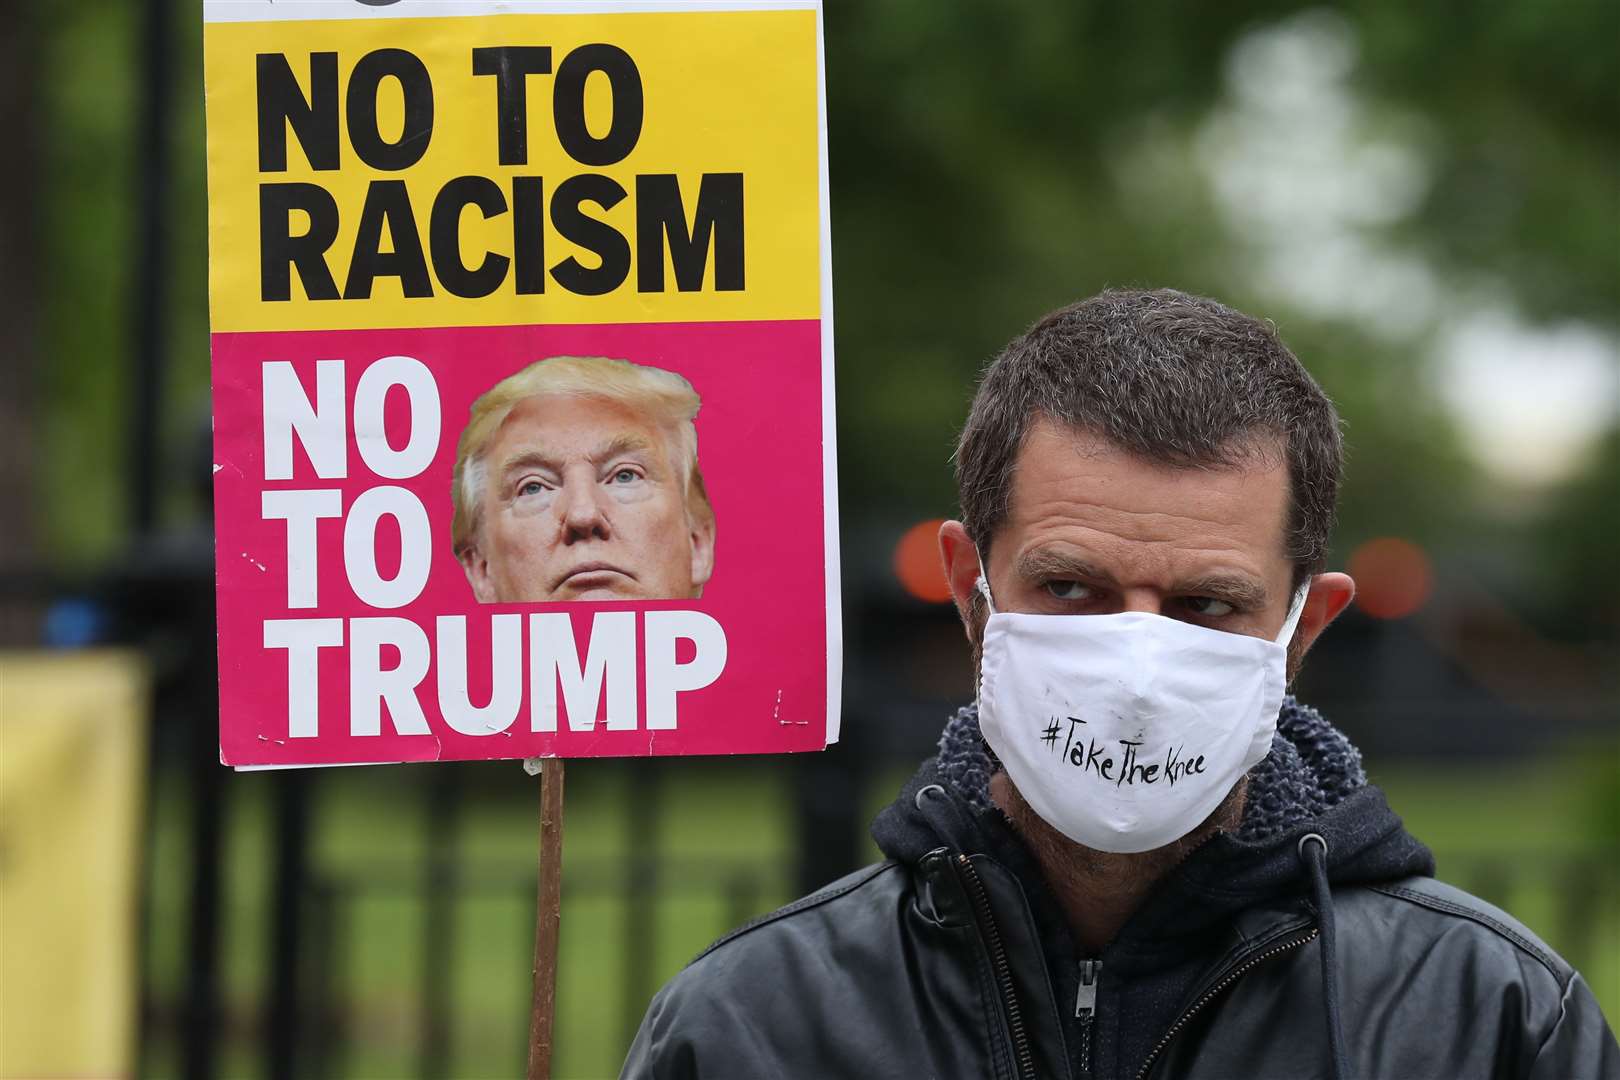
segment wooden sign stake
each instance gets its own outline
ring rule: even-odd
[[[541,761],[541,795],[537,905],[533,971],[533,989],[527,1076],[528,1080],[550,1080],[553,1043],[560,906],[564,779],[564,759],[549,757]]]

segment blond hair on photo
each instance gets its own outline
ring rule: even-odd
[[[556,356],[536,361],[494,385],[471,404],[469,420],[459,440],[452,482],[452,547],[458,557],[473,546],[477,533],[485,473],[483,455],[513,408],[527,398],[555,395],[600,398],[624,403],[648,416],[669,435],[673,461],[684,482],[687,513],[694,526],[713,530],[714,518],[698,464],[695,419],[702,401],[687,379],[671,371],[625,360],[599,357]]]

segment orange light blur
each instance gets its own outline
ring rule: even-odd
[[[919,600],[930,603],[945,603],[953,599],[943,568],[938,545],[938,534],[944,519],[935,519],[921,522],[911,527],[902,535],[894,551],[893,565],[896,575],[906,592]]]
[[[1366,541],[1351,554],[1347,567],[1357,586],[1355,602],[1369,616],[1384,619],[1397,619],[1409,616],[1421,609],[1431,596],[1433,588],[1433,570],[1427,554],[1411,541],[1394,537],[1382,537]]]

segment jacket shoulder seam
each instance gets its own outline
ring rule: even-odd
[[[1564,985],[1564,977],[1555,958],[1534,942],[1510,926],[1484,912],[1438,897],[1393,885],[1372,885],[1373,890],[1393,897],[1400,898],[1430,909],[1468,919],[1497,933],[1537,959],[1549,972],[1560,987]]]
[[[719,938],[695,957],[687,966],[697,962],[726,944],[752,931],[803,911],[834,900],[863,886],[887,870],[895,868],[898,864],[891,860],[873,866],[853,880],[811,894],[773,911],[755,918]]]

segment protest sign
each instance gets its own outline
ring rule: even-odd
[[[519,0],[209,0],[204,6],[222,762],[245,767],[463,759],[782,752],[819,749],[837,738],[840,648],[826,161],[819,11],[815,2],[542,3]]]

